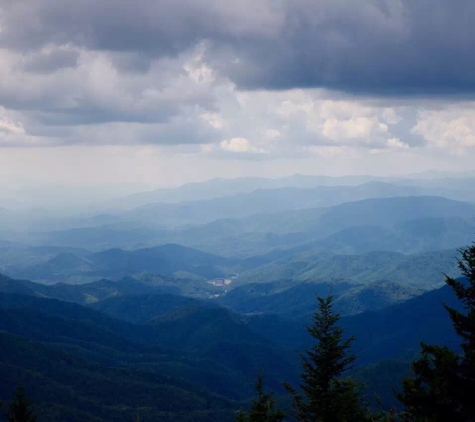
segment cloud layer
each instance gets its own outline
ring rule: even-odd
[[[166,155],[185,154],[226,161],[233,159],[263,162],[273,160],[329,159],[367,156],[376,161],[389,152],[394,157],[448,154],[458,156],[475,153],[475,108],[472,98],[475,93],[475,3],[467,0],[367,0],[360,2],[349,0],[243,0],[235,3],[225,0],[81,0],[0,0],[0,148],[83,146],[127,146],[152,147]]]
[[[241,88],[262,89],[284,89],[318,87],[339,89],[350,92],[384,95],[451,95],[473,93],[475,88],[475,60],[472,55],[475,39],[475,4],[469,0],[366,0],[362,2],[347,0],[251,0],[232,2],[221,0],[135,0],[96,1],[26,0],[22,1],[2,0],[1,26],[2,30],[0,45],[5,48],[23,51],[36,51],[46,47],[71,45],[82,49],[132,55],[124,66],[139,72],[147,68],[154,59],[177,56],[191,50],[204,40],[208,45],[207,58],[218,70]],[[72,66],[77,57],[72,54],[55,52],[48,57],[33,59],[29,66],[39,72]],[[118,57],[119,62],[128,58]]]

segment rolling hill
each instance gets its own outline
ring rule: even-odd
[[[459,273],[456,259],[459,253],[455,250],[438,251],[407,255],[397,252],[370,252],[358,254],[334,254],[317,249],[288,255],[252,269],[242,272],[237,279],[237,283],[262,282],[271,282],[285,280],[299,282],[318,282],[341,279],[364,284],[380,280],[388,280],[405,285],[409,285],[424,289],[429,289],[439,287],[443,284],[443,273],[457,277]]]
[[[430,344],[446,345],[456,350],[459,349],[460,340],[454,330],[443,303],[460,310],[461,304],[456,298],[452,290],[446,285],[440,288],[390,306],[353,315],[341,317],[341,324],[348,335],[355,335],[355,340],[352,349],[357,356],[357,366],[361,367],[390,359],[398,359],[403,356],[413,355],[419,351],[421,341]],[[249,324],[252,329],[275,343],[288,348],[301,349],[309,346],[308,339],[305,334],[305,325],[309,324],[310,319],[308,314],[299,321],[291,321],[279,315],[263,315],[249,316]],[[292,335],[279,335],[283,332],[292,333]]]
[[[440,173],[431,175],[423,174],[416,174],[404,177],[378,177],[366,175],[337,177],[296,174],[280,178],[273,179],[253,177],[247,177],[232,179],[217,178],[201,182],[190,183],[174,188],[165,188],[142,192],[114,199],[102,205],[104,209],[115,210],[129,210],[146,205],[156,203],[174,203],[208,200],[233,196],[241,194],[251,193],[256,190],[276,190],[284,188],[309,189],[331,187],[341,188],[352,187],[372,183],[382,186],[390,184],[397,187],[410,188],[425,189],[426,194],[441,196],[464,201],[475,201],[475,196],[473,192],[473,177],[470,173],[461,175]]]
[[[387,250],[399,252],[418,252],[456,248],[469,243],[475,231],[475,205],[438,197],[401,197],[399,198],[379,198],[345,203],[334,207],[309,209],[258,215],[237,219],[218,220],[205,225],[192,227],[175,232],[173,236],[176,242],[213,253],[230,256],[249,257],[270,252],[275,249],[289,249],[307,244],[308,247],[337,252],[345,251],[349,252]]]
[[[213,394],[189,382],[137,369],[113,368],[98,365],[51,346],[16,335],[0,331],[0,397],[7,399],[14,387],[20,383],[24,385],[28,395],[34,403],[43,420],[67,422],[92,421],[96,422],[117,421],[131,421],[138,413],[142,418],[154,420],[190,422],[197,419],[211,422],[216,420],[229,421],[234,420],[233,403]]]
[[[175,243],[215,254],[233,257],[248,257],[269,252],[277,248],[290,248],[316,241],[323,241],[327,238],[341,232],[335,239],[328,239],[329,243],[353,243],[350,248],[360,247],[354,240],[368,235],[372,238],[370,246],[371,250],[381,250],[381,245],[393,245],[390,249],[399,251],[416,241],[412,252],[427,250],[436,238],[433,234],[441,227],[447,234],[436,247],[441,250],[466,244],[467,231],[474,227],[475,208],[472,204],[433,196],[407,196],[383,198],[374,198],[342,203],[337,206],[300,209],[294,204],[291,198],[278,200],[287,206],[287,211],[279,211],[279,207],[269,206],[263,214],[247,214],[258,211],[260,198],[258,191],[254,206],[249,212],[244,210],[245,206],[238,200],[228,207],[232,215],[247,215],[241,218],[223,218],[227,213],[212,205],[212,211],[195,209],[193,203],[183,205],[191,218],[202,213],[209,222],[201,225],[198,218],[182,227],[174,227],[163,220],[164,228],[156,229],[156,223],[139,222],[127,222],[93,227],[35,233],[32,242],[63,247],[79,247],[96,251],[116,248],[127,249],[142,249],[169,243]],[[414,221],[413,226],[426,227],[421,231],[404,223]],[[151,210],[152,219],[160,219],[156,211]],[[170,211],[172,218],[178,218],[176,213]],[[350,231],[361,229],[364,233]]]
[[[287,363],[280,368],[286,378],[295,378],[297,371],[288,351],[272,344],[262,336],[250,330],[245,323],[227,310],[203,305],[178,307],[161,317],[157,316],[147,324],[133,324],[75,304],[52,299],[44,299],[31,296],[0,294],[0,329],[64,351],[101,367],[109,367],[137,369],[163,376],[185,379],[219,395],[234,399],[244,399],[252,393],[253,378],[249,373],[257,373],[265,362],[267,370],[278,361]],[[248,358],[246,362],[230,360],[224,356],[217,360],[214,351],[221,347],[244,350],[249,346],[262,351]],[[281,389],[280,380],[270,375],[269,380],[274,388]],[[275,360],[262,360],[270,349]],[[155,301],[166,301],[167,297],[156,296]],[[195,336],[189,336],[191,329]]]
[[[18,293],[48,298],[54,298],[85,305],[89,305],[108,298],[132,297],[138,295],[160,295],[164,294],[173,295],[184,295],[204,298],[223,293],[223,289],[203,281],[194,279],[178,279],[171,277],[146,274],[139,274],[136,278],[128,277],[117,280],[104,279],[82,284],[73,284],[59,283],[52,285],[47,285],[26,280],[15,280],[0,274],[0,292],[9,293]]]
[[[231,260],[175,244],[168,244],[160,246],[130,251],[116,248],[95,253],[82,250],[78,253],[73,250],[55,248],[56,254],[46,253],[42,254],[42,251],[35,255],[37,248],[32,248],[9,250],[8,252],[12,258],[12,264],[8,265],[5,272],[12,277],[30,279],[50,284],[56,282],[82,283],[97,280],[101,278],[109,278],[118,279],[140,273],[149,272],[166,276],[172,276],[177,275],[183,278],[196,278],[205,280],[226,275],[231,271],[227,268],[235,263]],[[20,256],[33,256],[34,264],[28,265],[29,260],[21,261]]]
[[[423,188],[407,186],[395,186],[388,183],[376,182],[369,182],[358,186],[322,186],[306,189],[291,187],[286,187],[275,189],[256,189],[251,192],[199,201],[191,201],[176,203],[151,203],[121,214],[121,218],[125,221],[132,221],[140,224],[167,229],[190,225],[196,225],[205,224],[220,219],[234,219],[252,215],[274,213],[285,211],[334,206],[346,202],[351,202],[370,198],[427,195],[431,190]]]
[[[260,369],[264,369],[269,386],[279,392],[281,380],[296,381],[298,370],[298,356],[291,350],[309,347],[309,338],[304,326],[315,307],[314,293],[325,295],[331,291],[336,298],[336,309],[348,314],[340,320],[348,335],[356,336],[353,350],[357,356],[357,375],[370,378],[372,386],[378,385],[374,372],[378,368],[407,368],[407,356],[417,352],[420,340],[457,347],[458,341],[442,303],[459,306],[451,290],[445,286],[424,294],[392,283],[373,283],[365,286],[341,282],[323,284],[300,283],[291,287],[282,282],[246,285],[232,291],[229,296],[246,316],[235,314],[212,303],[171,295],[125,295],[96,302],[93,309],[60,300],[36,297],[40,293],[31,288],[37,283],[14,281],[2,276],[1,283],[3,289],[23,286],[29,294],[0,294],[0,372],[3,376],[0,382],[0,397],[4,399],[18,381],[23,381],[32,399],[41,404],[40,409],[51,420],[76,421],[82,418],[99,422],[128,420],[138,408],[143,416],[151,419],[183,421],[202,420],[232,420],[234,410],[252,391],[252,380]],[[154,394],[160,394],[160,401],[151,402]],[[178,404],[167,399],[173,394]],[[59,388],[62,393],[58,396],[52,393]],[[43,386],[34,393],[33,386]]]
[[[310,283],[305,282],[295,283],[287,281],[258,284],[248,284],[232,290],[228,294],[217,299],[217,303],[239,313],[246,314],[270,314],[289,319],[298,319],[305,318],[315,310],[315,295],[324,296],[331,294],[335,297],[335,309],[343,315],[350,315],[386,307],[398,303],[402,302],[422,294],[423,290],[387,281],[378,281],[366,284],[352,284],[342,280],[336,280],[332,282]]]

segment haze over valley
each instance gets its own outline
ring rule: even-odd
[[[407,372],[407,358],[416,352],[419,340],[456,342],[447,321],[433,331],[434,320],[407,314],[416,303],[420,312],[437,312],[435,318],[443,319],[443,310],[436,307],[437,300],[454,300],[444,284],[444,274],[459,278],[458,249],[471,244],[475,230],[475,207],[471,175],[457,174],[453,177],[387,178],[365,176],[338,178],[297,175],[279,179],[218,179],[175,188],[151,190],[93,204],[89,213],[54,217],[53,210],[35,216],[35,208],[18,210],[4,208],[1,215],[2,239],[0,249],[0,291],[2,343],[16,349],[15,360],[3,350],[4,389],[18,381],[30,386],[39,382],[27,374],[39,374],[46,391],[61,383],[58,370],[47,372],[42,359],[74,359],[61,372],[79,371],[81,378],[67,388],[82,397],[76,405],[66,396],[51,401],[42,393],[33,393],[33,398],[42,402],[41,411],[51,416],[53,411],[66,420],[82,417],[129,419],[134,407],[119,415],[106,404],[117,382],[135,383],[150,393],[156,389],[171,388],[170,381],[143,377],[141,370],[154,373],[156,377],[175,377],[190,404],[182,419],[197,413],[232,421],[232,408],[251,395],[253,378],[261,368],[266,374],[266,383],[282,396],[281,379],[297,380],[298,360],[292,351],[309,344],[304,328],[315,309],[315,295],[332,295],[344,326],[357,336],[355,350],[359,353],[355,374],[368,380],[370,392],[375,374],[366,372],[397,359],[401,377]],[[144,401],[144,414],[164,420],[168,405]],[[108,399],[99,397],[81,386],[92,375]],[[390,323],[400,328],[399,340],[380,337],[377,330],[385,331]],[[127,407],[133,393],[114,393],[114,403]],[[388,406],[395,403],[388,388],[377,388]],[[199,404],[207,393],[214,404],[208,412]],[[190,357],[177,358],[171,350],[178,350]],[[420,318],[421,327],[413,331],[415,319]],[[121,368],[136,368],[128,376]],[[100,365],[100,369],[86,369],[91,364]],[[45,358],[56,352],[58,358]]]
[[[465,0],[318,0],[152,0],[0,0],[0,422],[475,422],[475,339],[475,3]]]

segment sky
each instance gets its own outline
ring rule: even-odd
[[[475,169],[475,1],[465,0],[239,0],[0,0],[0,186],[34,183],[72,185],[174,185],[217,177],[261,176],[276,177],[297,173],[337,175],[352,174],[394,175],[429,170],[455,171]]]

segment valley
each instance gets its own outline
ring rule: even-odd
[[[0,422],[475,422],[475,173],[475,2],[466,0],[237,0],[0,0]]]
[[[0,397],[5,399],[17,384],[23,384],[38,411],[50,421],[129,421],[138,413],[143,420],[178,421],[233,421],[237,409],[247,406],[252,396],[254,379],[260,371],[284,408],[289,405],[282,382],[299,383],[299,358],[295,352],[311,345],[306,329],[316,308],[316,298],[331,295],[345,331],[356,338],[352,349],[358,358],[350,374],[366,383],[365,395],[380,394],[386,409],[398,404],[389,385],[378,382],[378,373],[393,372],[389,378],[398,383],[407,373],[421,341],[458,347],[457,338],[440,302],[459,307],[452,291],[445,286],[444,276],[461,277],[458,265],[459,249],[471,244],[475,231],[475,205],[460,193],[445,196],[446,181],[394,181],[348,180],[344,187],[327,178],[322,186],[317,179],[297,178],[289,180],[261,182],[262,188],[250,191],[253,181],[216,181],[215,197],[198,184],[192,192],[203,197],[185,198],[186,189],[147,193],[109,203],[108,215],[38,220],[33,230],[2,215],[10,234],[0,243],[0,368]],[[144,205],[148,196],[168,201]]]

